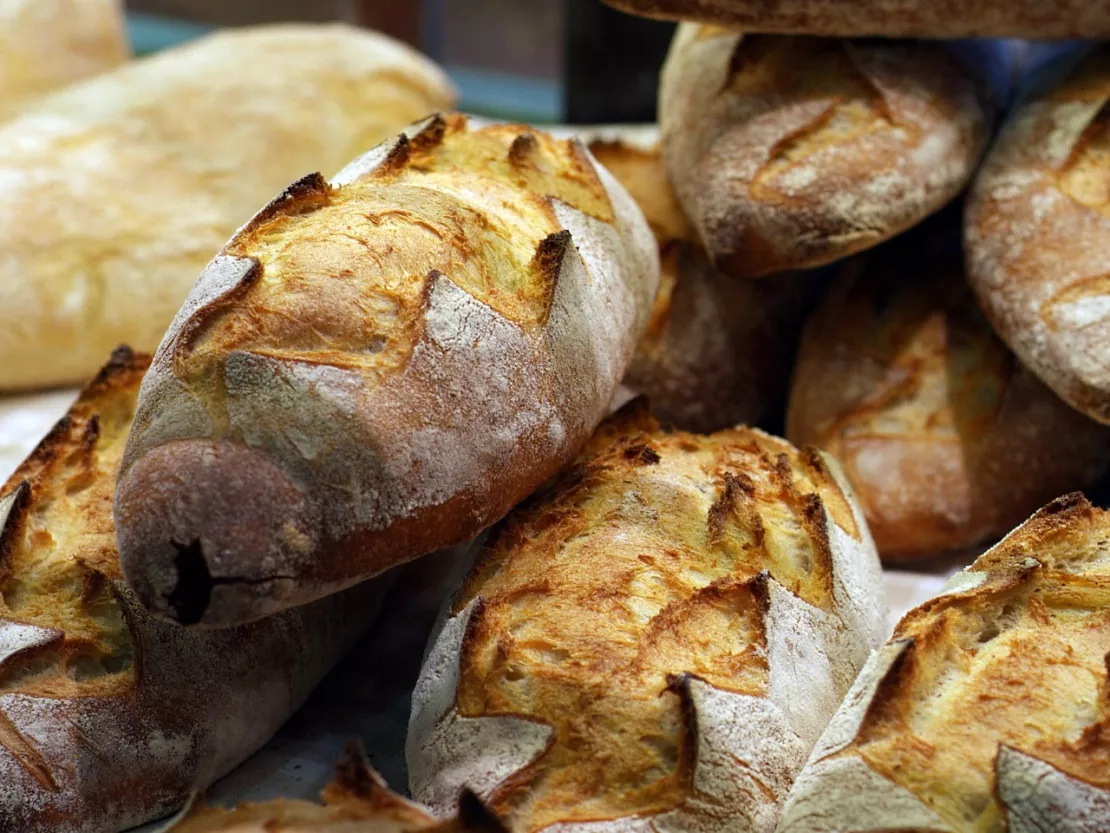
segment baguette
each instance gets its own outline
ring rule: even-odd
[[[1110,533],[1110,513],[1092,507],[1079,493],[1054,500],[952,580],[942,594],[911,611],[898,625],[892,638],[872,656],[796,782],[785,807],[778,833],[878,833],[892,830],[923,831],[1099,833],[1110,828],[1110,557],[1105,544]]]
[[[572,457],[603,417],[643,330],[658,281],[658,259],[652,235],[634,201],[577,141],[558,141],[522,125],[469,130],[464,115],[433,116],[352,163],[329,184],[318,175],[303,178],[243,227],[202,274],[155,356],[123,462],[115,505],[124,573],[150,611],[185,624],[226,625],[250,620],[331,593],[433,549],[464,541],[503,515]]]
[[[988,138],[991,119],[990,98],[983,76],[940,44],[888,41],[854,41],[747,34],[685,23],[679,26],[662,72],[659,105],[664,160],[678,199],[714,265],[735,277],[761,277],[786,270],[819,266],[873,246],[912,226],[956,196],[973,171]]]
[[[48,97],[0,130],[0,248],[5,258],[0,287],[0,391],[85,382],[114,345],[125,340],[137,349],[153,350],[204,264],[245,219],[290,180],[313,170],[331,171],[412,121],[452,103],[454,93],[445,75],[428,60],[388,37],[339,25],[277,25],[224,31],[141,60]]]
[[[708,436],[663,432],[640,403],[631,403],[606,422],[574,465],[550,488],[514,512],[495,531],[435,636],[415,688],[406,752],[412,795],[441,815],[451,813],[461,786],[472,789],[518,833],[547,829],[592,831],[710,830],[770,831],[794,775],[868,655],[887,633],[878,560],[863,520],[833,460],[814,450],[801,451],[756,429],[735,428]]]
[[[10,833],[109,833],[161,816],[179,806],[192,790],[211,783],[260,747],[308,695],[314,685],[372,621],[385,583],[374,583],[246,627],[219,632],[189,631],[151,619],[122,583],[111,513],[112,485],[148,358],[121,349],[0,491],[0,830]]]
[[[1035,374],[1067,402],[1093,419],[1110,424],[1110,322],[1107,300],[1110,289],[1110,197],[1106,187],[1110,141],[1110,119],[1105,106],[1110,97],[1110,48],[1103,46],[1049,64],[1004,125],[973,186],[966,214],[965,234],[969,279],[982,307],[1002,339]]]
[[[1001,38],[1110,38],[1110,3],[1105,0],[978,0],[972,3],[949,4],[932,0],[603,0],[610,5],[628,12],[655,18],[722,24],[757,32],[855,37],[870,36],[932,38],[996,37]]]
[[[113,68],[127,60],[129,50],[120,0],[0,0],[0,122],[9,120],[37,99],[54,90]]]
[[[881,556],[888,562],[906,562],[996,539],[1054,496],[1093,484],[1110,466],[1110,431],[1070,408],[1023,367],[997,338],[976,307],[964,275],[957,235],[933,226],[845,265],[821,306],[807,325],[792,382],[786,434],[792,443],[818,446],[839,459],[859,498]]]

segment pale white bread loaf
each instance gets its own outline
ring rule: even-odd
[[[120,0],[0,0],[0,122],[10,119],[37,99],[57,89],[114,68],[128,59],[130,53]]]
[[[498,526],[434,636],[414,693],[406,752],[412,795],[442,815],[451,814],[461,787],[472,789],[515,831],[559,830],[588,833],[688,831],[771,831],[794,776],[868,655],[887,633],[879,564],[861,514],[834,461],[813,450],[802,451],[755,429],[735,428],[707,436],[663,431],[640,403],[632,403],[604,424],[572,467]]]
[[[153,350],[199,272],[237,227],[289,181],[315,170],[333,171],[412,121],[453,103],[451,82],[431,61],[386,36],[342,25],[289,25],[228,30],[135,62],[52,95],[0,129],[0,340],[0,389],[39,387],[85,381],[115,345],[126,341],[138,349]]]
[[[887,643],[872,656],[819,742],[786,802],[778,833],[876,833],[896,830],[959,833],[1019,832],[1096,833],[1110,827],[1110,517],[1077,493],[1054,500],[950,581],[941,594],[906,614]]]

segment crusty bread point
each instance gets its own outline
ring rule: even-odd
[[[662,72],[659,105],[664,160],[678,199],[715,266],[736,277],[761,277],[788,270],[822,265],[873,246],[912,226],[956,196],[973,171],[989,135],[991,106],[985,78],[943,45],[908,41],[859,41],[751,34],[685,23],[678,28]]]
[[[1110,190],[1107,185],[1110,169],[1110,47],[1102,46],[1087,51],[1081,50],[1047,66],[1004,125],[973,186],[966,213],[965,236],[969,279],[985,312],[1000,335],[1028,367],[1072,406],[1100,422],[1110,423]]]
[[[890,641],[871,657],[794,784],[777,833],[885,833],[892,830],[950,832],[1036,831],[1099,833],[1110,827],[1110,517],[1077,493],[1052,501],[951,581],[942,593],[904,616]]]
[[[444,613],[415,689],[406,752],[412,795],[440,814],[452,813],[460,788],[474,789],[517,833],[550,830],[602,833],[667,831],[772,831],[786,792],[814,742],[886,628],[880,568],[863,519],[834,461],[751,428],[734,428],[706,436],[662,430],[640,400],[604,422],[581,455],[561,476],[498,525],[455,600]]]
[[[470,539],[520,501],[571,458],[603,417],[643,330],[658,281],[658,255],[650,230],[633,199],[578,141],[559,141],[521,124],[469,129],[465,115],[433,116],[354,161],[329,183],[317,174],[298,180],[238,232],[202,274],[162,342],[144,386],[121,472],[115,507],[124,573],[139,597],[157,615],[187,624],[224,626],[251,620],[334,592],[426,552]]]

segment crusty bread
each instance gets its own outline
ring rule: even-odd
[[[707,432],[742,423],[754,424],[773,417],[781,418],[788,377],[804,317],[810,282],[800,275],[769,282],[737,281],[713,268],[690,228],[667,181],[660,154],[657,127],[609,126],[574,128],[587,142],[592,153],[627,189],[641,207],[660,247],[661,282],[646,330],[623,384],[648,396],[653,414],[663,421],[687,430]]]
[[[0,491],[0,830],[10,833],[110,833],[158,817],[179,806],[193,789],[206,786],[256,750],[302,702],[313,686],[371,622],[384,584],[374,583],[246,627],[219,632],[190,631],[151,619],[122,583],[111,512],[112,487],[148,358],[119,350],[67,414]]]
[[[892,41],[854,41],[741,33],[685,23],[679,26],[662,72],[659,109],[665,164],[680,203],[715,265],[733,276],[758,277],[790,269],[821,265],[872,246],[913,225],[957,195],[972,172],[989,136],[990,101],[984,78],[941,44]]]
[[[8,120],[42,96],[64,86],[109,70],[128,59],[129,50],[120,0],[0,0],[0,121]]]
[[[153,350],[201,269],[238,226],[288,182],[313,170],[335,171],[352,157],[432,111],[451,105],[454,93],[444,74],[428,60],[386,36],[339,25],[281,25],[229,30],[141,60],[48,97],[0,130],[0,250],[5,254],[0,289],[0,390],[85,382],[115,345],[125,340],[137,349]]]
[[[807,327],[792,382],[786,434],[793,443],[816,445],[839,459],[856,492],[883,560],[907,561],[996,539],[1054,496],[1091,485],[1110,466],[1110,430],[1071,409],[1021,365],[995,335],[976,307],[963,273],[958,228],[926,228],[846,264]]]
[[[656,18],[722,24],[757,32],[803,34],[829,36],[874,36],[932,38],[998,37],[1041,38],[1110,38],[1110,3],[1105,0],[977,0],[953,4],[931,0],[603,0],[610,5],[632,13]]]
[[[414,693],[406,752],[412,795],[439,813],[449,813],[464,784],[486,799],[516,833],[547,829],[592,831],[712,830],[771,831],[791,780],[874,646],[887,634],[878,560],[860,513],[833,460],[812,449],[802,451],[757,430],[737,427],[708,436],[662,431],[638,401],[605,422],[578,460],[553,484],[499,524],[434,638]]]
[[[891,831],[1102,833],[1110,828],[1110,578],[1110,513],[1094,508],[1078,493],[1053,501],[952,580],[942,594],[908,613],[888,643],[873,655],[821,739],[789,797],[778,833],[875,833]]]
[[[1100,422],[1110,422],[1110,221],[1110,110],[1110,47],[1100,46],[1076,62],[1071,56],[1049,65],[1004,125],[975,182],[967,208],[965,234],[969,279],[981,304],[1000,336],[1029,368],[1071,405]]]
[[[464,115],[433,116],[352,163],[329,184],[317,174],[296,183],[238,232],[200,278],[169,331],[144,384],[117,491],[116,512],[125,576],[152,612],[181,622],[223,625],[250,620],[337,590],[425,552],[468,539],[503,515],[575,454],[605,413],[645,325],[658,280],[658,255],[649,229],[631,196],[575,141],[558,141],[520,124],[469,130]],[[194,570],[181,570],[179,545],[189,545]]]

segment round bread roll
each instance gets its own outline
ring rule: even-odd
[[[889,562],[909,561],[941,551],[967,547],[1002,534],[1042,504],[1064,492],[1090,485],[1110,464],[1110,431],[1071,409],[1022,366],[991,331],[975,305],[962,273],[958,249],[949,238],[929,241],[919,234],[848,263],[805,330],[791,389],[787,434],[794,444],[814,444],[839,458],[859,497],[882,558]]]
[[[989,134],[989,97],[984,77],[942,45],[917,42],[849,41],[787,36],[745,35],[712,27],[684,24],[679,27],[662,73],[659,106],[665,164],[678,199],[712,261],[731,276],[752,277],[825,264],[872,246],[912,226],[956,196],[972,172]]]
[[[965,237],[970,282],[987,316],[999,334],[1029,368],[1071,405],[1100,422],[1110,422],[1110,111],[1110,47],[1100,47],[1081,56],[1070,56],[1047,66],[1002,129],[974,185],[966,214]]]

